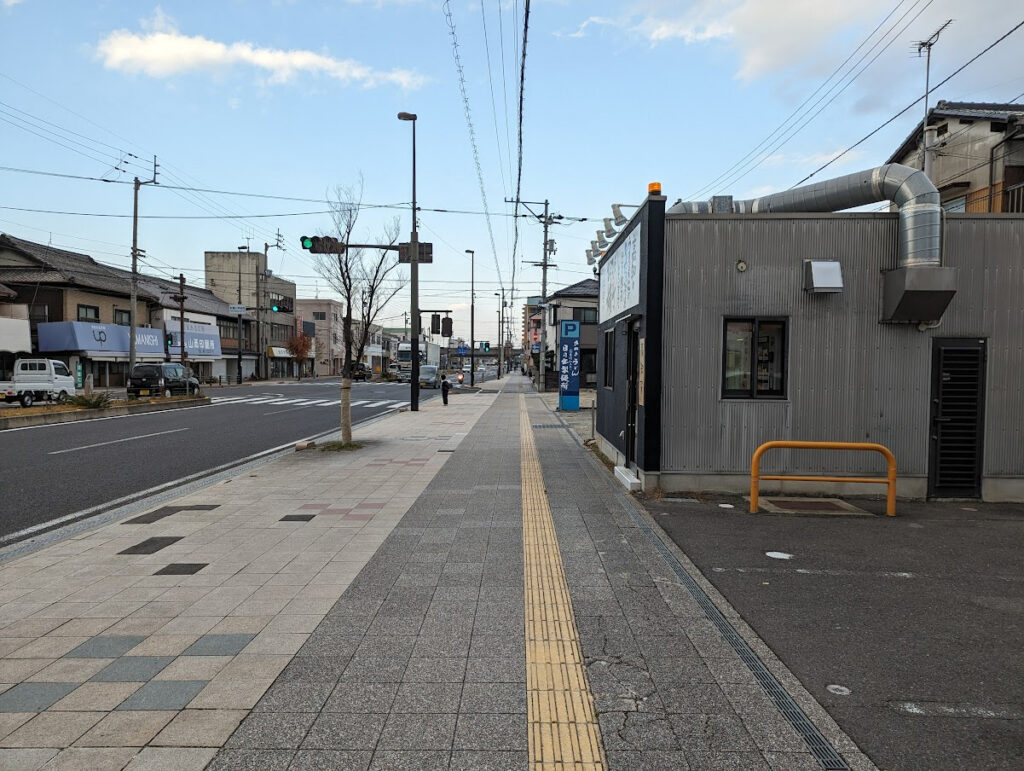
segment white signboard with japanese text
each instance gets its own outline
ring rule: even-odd
[[[613,256],[602,265],[600,275],[600,322],[603,323],[611,320],[639,303],[640,260],[641,225],[639,222],[618,246]]]

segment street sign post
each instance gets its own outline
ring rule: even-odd
[[[574,411],[579,409],[580,337],[580,322],[562,320],[560,324],[560,330],[559,349],[560,353],[559,366],[559,410]]]
[[[247,309],[244,304],[229,304],[228,309],[228,313],[231,315],[240,315],[245,313]]]

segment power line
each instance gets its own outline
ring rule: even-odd
[[[922,94],[905,107],[853,144],[796,183],[792,187],[799,186],[838,160],[900,117],[919,103],[926,95]],[[1014,33],[1024,25],[1024,19],[1012,28],[967,61],[939,83],[928,90],[936,90],[948,82],[976,60]]]

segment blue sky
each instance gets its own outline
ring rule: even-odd
[[[54,0],[0,0],[0,167],[129,181],[147,177],[155,153],[162,185],[142,188],[139,246],[147,251],[144,271],[201,281],[204,250],[260,249],[280,229],[286,249],[270,251],[270,268],[299,284],[299,296],[331,296],[297,239],[330,227],[323,200],[335,188],[365,183],[358,235],[371,242],[395,215],[401,218],[402,241],[408,237],[411,184],[411,126],[396,119],[398,111],[416,112],[421,239],[434,242],[435,263],[421,268],[421,307],[454,309],[456,334],[468,336],[469,249],[476,250],[477,339],[495,339],[499,286],[521,298],[540,291],[540,269],[522,263],[540,259],[540,225],[520,218],[517,244],[509,199],[516,187],[520,52],[526,3],[398,0],[222,0],[218,2],[58,2]],[[549,284],[555,289],[591,276],[584,254],[612,203],[638,203],[657,180],[671,201],[720,193],[746,197],[788,188],[924,93],[924,63],[913,46],[951,18],[955,20],[932,51],[933,85],[1021,21],[1018,4],[985,0],[966,5],[948,0],[866,0],[844,4],[811,0],[717,0],[713,2],[536,0],[530,3],[523,112],[522,199],[550,202],[567,224],[552,229],[558,248]],[[89,254],[104,263],[127,266],[131,247],[131,186],[0,170],[0,231]],[[1024,92],[1019,62],[1022,29],[931,95],[935,100],[1009,101]],[[920,104],[816,177],[822,179],[881,164],[921,118]],[[454,26],[490,218],[485,215],[446,10]],[[383,314],[385,324],[398,326],[409,297],[404,290]],[[171,185],[311,200],[288,200],[171,190]],[[781,126],[773,141],[758,145]]]

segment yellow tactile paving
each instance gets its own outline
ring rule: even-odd
[[[593,701],[585,671],[562,561],[524,397],[520,395],[526,655],[530,768],[548,771],[603,771],[607,766]]]

